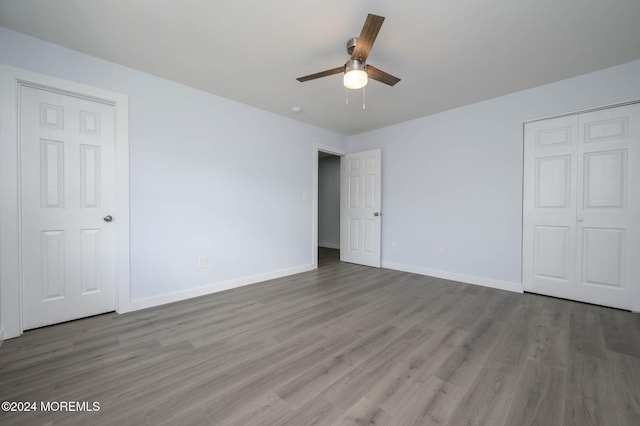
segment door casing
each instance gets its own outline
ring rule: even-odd
[[[0,199],[0,340],[19,336],[22,332],[22,285],[20,272],[21,268],[20,205],[20,170],[18,120],[19,91],[21,86],[29,86],[110,104],[114,107],[116,124],[115,171],[116,204],[114,211],[117,218],[116,229],[116,312],[123,313],[132,310],[130,296],[129,201],[129,149],[128,126],[128,96],[26,70],[5,65],[0,65],[0,179],[2,186]]]

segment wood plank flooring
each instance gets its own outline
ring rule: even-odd
[[[640,315],[627,312],[530,294],[518,294],[400,272],[340,263],[335,250],[321,249],[319,270],[124,315],[108,314],[26,332],[22,337],[6,341],[0,349],[0,401],[99,401],[99,412],[0,412],[0,424],[125,425],[361,425],[365,424],[388,425],[640,425]]]

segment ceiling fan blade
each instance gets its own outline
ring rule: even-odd
[[[393,86],[402,80],[398,78],[381,70],[370,65],[367,65],[367,73],[369,78],[373,79],[388,85]]]
[[[345,68],[344,66],[343,66],[331,69],[301,77],[297,78],[298,82],[303,82],[332,75],[344,72]]]
[[[351,58],[361,60],[359,61],[365,62],[369,54],[375,40],[380,30],[385,18],[381,16],[370,14],[369,13],[364,24],[357,42],[352,54]]]

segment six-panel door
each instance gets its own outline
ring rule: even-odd
[[[114,213],[114,111],[112,105],[33,87],[21,86],[20,94],[21,236],[23,299],[23,328],[28,329],[115,310],[115,235],[113,225],[103,218]]]
[[[381,154],[380,149],[346,155],[342,157],[341,224],[341,260],[369,266],[380,267],[381,261],[380,241],[381,227]]]

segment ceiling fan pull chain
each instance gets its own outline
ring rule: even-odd
[[[366,99],[365,88],[366,86],[362,88],[363,92],[363,107],[362,105],[363,110],[366,110],[366,102],[365,104]]]

